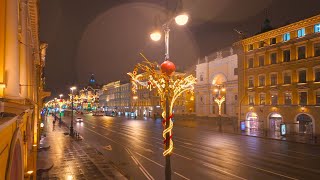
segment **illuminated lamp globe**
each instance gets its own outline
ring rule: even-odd
[[[176,69],[175,64],[168,60],[165,60],[161,65],[161,72],[167,75],[167,76],[171,76],[174,72]]]
[[[150,33],[150,38],[154,41],[159,41],[161,38],[161,33],[157,31],[153,32],[151,35]]]
[[[185,25],[188,21],[189,18],[188,15],[184,14],[181,14],[177,16],[176,15],[175,20],[176,24],[181,25],[179,26]]]

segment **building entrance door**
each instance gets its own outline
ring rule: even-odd
[[[276,113],[272,113],[269,117],[270,126],[270,130],[276,132],[280,132],[280,125],[282,122],[282,116],[280,114]]]
[[[297,120],[299,124],[299,133],[304,134],[312,134],[313,132],[313,127],[312,120],[310,116],[306,114],[300,114],[297,118]]]

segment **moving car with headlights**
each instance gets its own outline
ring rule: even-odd
[[[84,121],[83,120],[81,117],[77,117],[76,120],[77,124],[79,121],[80,123]]]

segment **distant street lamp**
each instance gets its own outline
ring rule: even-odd
[[[76,87],[72,87],[70,88],[71,92],[71,119],[70,132],[70,136],[73,136],[74,135],[73,126],[73,108],[74,110],[73,105],[73,91],[76,90]]]

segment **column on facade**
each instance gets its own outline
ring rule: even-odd
[[[20,12],[20,19],[21,31],[20,40],[21,42],[19,46],[20,52],[20,89],[21,97],[23,98],[27,98],[28,94],[27,92],[28,88],[31,84],[28,84],[27,77],[27,50],[28,46],[27,39],[27,18],[28,14],[27,7],[27,1],[25,0],[21,0],[20,5],[21,3]]]
[[[208,115],[212,115],[213,113],[214,104],[215,102],[213,100],[213,95],[210,89],[209,90],[209,110]]]
[[[19,1],[15,0],[14,1],[6,3],[7,10],[6,17],[6,21],[5,38],[6,36],[5,45],[5,67],[6,87],[4,93],[5,97],[13,99],[19,99],[20,97],[19,90],[19,75],[20,77],[19,70],[19,56],[18,33],[18,2]]]

